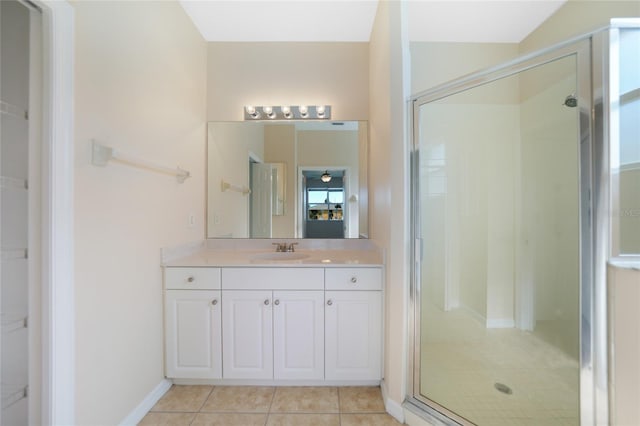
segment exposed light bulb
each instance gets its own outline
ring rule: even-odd
[[[316,108],[317,116],[320,117],[324,117],[325,113],[325,106],[317,106]]]
[[[325,171],[321,176],[321,181],[326,183],[331,181],[332,177],[328,172],[329,171]]]
[[[256,119],[260,118],[260,114],[259,111],[257,111],[255,107],[249,105],[245,107],[245,111],[246,111],[248,115],[254,119]]]
[[[276,114],[272,106],[266,106],[264,108],[263,106],[263,111],[269,119],[273,119],[276,118]]]
[[[284,116],[284,117],[288,119],[292,117],[292,115],[291,110],[289,106],[282,106],[281,109]]]
[[[300,115],[303,117],[307,117],[308,115],[308,110],[307,106],[300,106],[299,109]]]

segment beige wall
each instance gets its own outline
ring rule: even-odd
[[[370,102],[369,109],[370,113],[369,194],[369,215],[370,237],[386,251],[384,386],[388,399],[386,408],[396,413],[406,394],[406,306],[407,300],[409,251],[408,230],[408,139],[405,133],[406,125],[405,99],[408,95],[408,55],[404,21],[405,5],[399,2],[380,1],[370,40]]]
[[[610,18],[633,17],[640,17],[640,1],[612,1],[570,0],[519,44],[519,49],[522,54],[544,48],[565,40],[609,25]]]
[[[343,120],[368,120],[368,80],[369,52],[367,43],[271,43],[267,42],[241,43],[208,43],[208,121],[224,121],[243,120],[243,106],[248,105],[305,105],[311,103],[332,105],[332,119]]]
[[[609,354],[610,358],[609,377],[611,407],[609,413],[609,417],[612,425],[621,426],[634,426],[640,424],[640,376],[640,321],[640,314],[637,309],[640,304],[640,270],[618,265],[609,265],[607,273],[607,281],[609,301]]]
[[[476,71],[499,64],[514,58],[518,55],[518,45],[509,43],[456,43],[434,42],[412,42],[410,46],[411,52],[411,93],[415,94],[451,80]]]
[[[76,15],[75,88],[75,216],[76,378],[76,425],[118,425],[163,379],[163,352],[162,279],[159,248],[200,240],[204,233],[206,45],[177,2],[145,2],[84,1],[73,3]],[[170,176],[115,163],[102,168],[90,164],[90,141],[93,137],[127,154],[168,166],[181,166],[193,176],[182,185]],[[192,213],[195,218],[195,226],[188,228],[188,217]]]
[[[608,272],[608,284],[610,335],[610,375],[609,379],[612,405],[610,409],[610,420],[612,425],[621,426],[634,426],[640,424],[640,369],[640,314],[638,310],[640,303],[640,270],[609,265]]]

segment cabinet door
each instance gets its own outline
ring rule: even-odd
[[[324,291],[275,291],[273,296],[274,361],[274,379],[313,379],[322,380],[324,376]]]
[[[381,354],[382,332],[381,291],[327,291],[325,295],[326,302],[325,309],[325,344],[326,348],[325,357],[325,379],[330,380],[379,380],[381,376]]]
[[[272,291],[224,290],[222,294],[223,336],[223,378],[228,379],[273,379],[272,306]]]
[[[165,294],[166,360],[166,376],[170,378],[221,378],[222,369],[221,354],[221,315],[220,290],[167,290]]]

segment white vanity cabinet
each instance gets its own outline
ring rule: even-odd
[[[274,327],[274,379],[297,379],[320,380],[324,379],[324,290],[316,291],[274,291],[273,313]]]
[[[263,290],[224,290],[222,295],[223,307],[223,352],[224,366],[223,377],[229,379],[273,379],[272,308],[271,310],[272,292]]]
[[[165,267],[166,372],[170,379],[221,379],[245,383],[271,381],[297,381],[304,384],[319,383],[325,381],[342,382],[375,383],[381,379],[382,325],[382,269],[378,267],[238,267],[207,268]]]
[[[381,376],[382,328],[382,270],[378,268],[336,268],[326,270],[325,295],[326,302],[325,311],[325,380],[379,380]]]
[[[220,268],[166,268],[165,273],[165,352],[166,376],[170,378],[199,378],[216,379],[222,377],[222,360],[221,345],[222,341],[221,312]]]
[[[222,275],[224,379],[322,380],[324,376],[324,270],[319,268],[225,268]]]

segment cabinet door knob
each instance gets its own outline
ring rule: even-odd
[[[269,305],[270,302],[269,299],[267,299],[264,301],[264,305]]]
[[[350,283],[355,283],[357,282],[357,278],[356,276],[352,276],[350,280],[352,282]]]
[[[275,305],[279,305],[280,303],[280,302],[277,298],[274,302]]]
[[[218,304],[218,300],[216,299],[215,299],[211,302],[213,306],[214,304],[214,306]]]
[[[330,298],[327,302],[327,305],[330,306],[334,303],[333,302]]]
[[[193,276],[189,276],[187,279],[187,282],[192,283],[196,280],[195,279]]]

